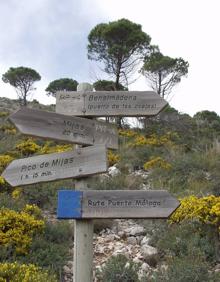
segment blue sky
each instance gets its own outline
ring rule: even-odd
[[[37,89],[31,96],[43,103],[56,103],[52,98],[47,97],[44,90],[50,81],[63,77],[69,77],[81,82],[93,82],[98,79],[107,78],[100,70],[96,63],[87,60],[87,37],[91,29],[97,24],[125,18],[142,25],[142,29],[151,36],[153,44],[158,45],[164,54],[173,57],[181,57],[189,62],[190,66],[188,77],[183,79],[181,83],[174,89],[168,99],[171,105],[181,112],[193,115],[198,111],[205,110],[215,111],[220,115],[218,82],[219,78],[220,50],[219,28],[220,24],[219,9],[219,0],[166,0],[139,0],[133,1],[125,0],[17,0],[0,0],[0,77],[11,67],[23,66],[30,67],[38,71],[42,77],[41,81],[35,84]],[[11,98],[16,98],[15,90],[9,85],[0,82],[0,96],[5,96]],[[137,81],[129,86],[129,90],[150,90],[144,77],[140,77]]]

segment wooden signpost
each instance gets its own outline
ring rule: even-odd
[[[84,148],[80,148],[73,151],[69,151],[60,153],[55,153],[43,155],[35,156],[27,158],[12,161],[7,167],[2,174],[6,181],[12,186],[19,186],[37,183],[41,182],[45,182],[68,178],[78,178],[99,173],[106,172],[107,170],[107,151],[104,145],[96,145]]]
[[[101,190],[82,191],[61,190],[58,195],[58,207],[57,216],[61,219],[86,219],[91,218],[95,219],[108,218],[160,218],[167,218],[176,210],[179,205],[179,201],[174,198],[166,190],[159,190],[139,191],[135,190],[131,191],[121,190],[109,190],[105,191]]]
[[[153,116],[158,114],[167,104],[165,100],[156,93],[152,91],[100,91],[94,92],[90,91],[72,92],[57,92],[56,97],[56,112],[61,114],[77,116],[92,116],[96,117],[113,116],[125,116],[129,117],[142,116]]]
[[[104,122],[98,121],[77,117],[72,117],[60,114],[38,110],[26,108],[22,108],[10,116],[9,119],[13,122],[20,132],[26,135],[52,139],[57,140],[65,141],[77,144],[91,145],[98,144],[105,144],[107,148],[114,149],[118,149],[118,137],[117,128],[110,124]]]

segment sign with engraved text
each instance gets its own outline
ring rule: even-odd
[[[42,182],[54,181],[55,180],[69,178],[79,178],[107,171],[107,151],[104,145],[96,145],[83,148],[79,148],[73,151],[35,156],[27,158],[15,160],[10,163],[4,171],[2,175],[8,183],[12,186],[19,186]]]
[[[57,217],[60,218],[122,218],[168,218],[178,207],[180,203],[165,190],[153,190],[145,191],[135,190],[131,191],[121,190],[110,190],[102,191],[104,190],[83,191],[61,190],[58,195],[58,212]]]
[[[77,116],[94,116],[98,117],[105,116],[135,116],[153,116],[158,114],[167,104],[165,100],[156,93],[152,91],[100,91],[94,92],[90,91],[86,92],[81,91],[81,92],[66,91],[64,92],[56,92],[56,112],[61,114]]]
[[[65,141],[78,144],[90,145],[99,144],[105,144],[107,148],[114,149],[118,149],[118,135],[116,127],[108,123],[77,117],[72,117],[51,112],[44,111],[27,108],[22,108],[10,116],[10,120],[13,122],[20,132],[27,135]]]

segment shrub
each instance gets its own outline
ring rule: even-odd
[[[220,197],[216,197],[212,195],[205,197],[199,198],[195,196],[191,195],[193,196],[186,197],[180,200],[181,204],[179,208],[172,214],[171,218],[171,222],[176,222],[178,223],[184,220],[191,219],[195,219],[202,222],[202,223],[209,224],[216,226],[219,230],[220,233]]]
[[[46,282],[44,281],[51,282],[56,282],[58,281],[55,276],[50,274],[46,271],[32,264],[24,265],[26,264],[20,264],[16,262],[12,263],[1,263],[0,266],[0,282],[9,282],[7,281],[14,282]]]
[[[112,177],[110,177],[103,179],[101,182],[99,177],[93,177],[92,181],[89,183],[89,187],[90,187],[95,190],[125,190],[123,189],[132,190],[138,190],[142,182],[143,182],[141,177],[139,176],[130,175],[122,174],[122,173]]]
[[[20,198],[22,194],[22,188],[16,187],[12,192],[11,194],[12,198],[16,200],[20,199]]]
[[[26,203],[25,202],[23,198],[23,197],[18,200],[13,198],[12,197],[9,193],[5,192],[1,192],[0,195],[0,206],[1,208],[5,208],[12,209],[16,211],[19,211],[23,209]]]
[[[35,143],[35,141],[31,138],[30,138],[26,140],[21,142],[20,143],[16,145],[15,149],[19,151],[22,155],[27,156],[31,155],[39,151],[41,147]]]
[[[163,159],[164,158],[158,157],[151,157],[151,159],[145,163],[144,162],[144,166],[143,166],[145,170],[147,170],[155,168],[161,168],[167,170],[171,169],[172,165]]]
[[[1,112],[0,113],[0,118],[9,116],[9,112],[3,111]]]
[[[44,227],[44,221],[37,218],[40,212],[38,208],[35,206],[26,205],[22,212],[18,212],[3,207],[0,211],[0,245],[7,247],[12,247],[18,253],[24,254],[27,253],[29,248],[31,244],[33,235],[37,232],[41,232]]]
[[[218,237],[213,232],[213,228],[198,222],[184,222],[179,225],[168,225],[166,229],[160,230],[159,234],[157,233],[154,235],[152,240],[155,245],[159,248],[159,252],[166,258],[171,258],[189,256],[193,254],[195,257],[195,254],[201,254],[205,260],[211,263],[215,262],[217,260],[219,251],[218,242]]]
[[[38,154],[44,154],[55,153],[62,152],[66,151],[71,150],[73,149],[73,145],[71,144],[61,144],[63,145],[58,144],[58,145],[53,143],[55,142],[51,141],[48,141],[39,149]]]
[[[135,136],[135,139],[128,144],[132,147],[134,147],[147,145],[150,146],[160,146],[167,145],[171,146],[174,145],[173,139],[174,140],[175,140],[177,136],[175,133],[169,132],[164,135],[158,136],[160,135],[152,134],[151,135],[146,137],[147,136],[141,135]]]
[[[133,137],[135,137],[139,134],[138,133],[132,130],[128,129],[120,129],[118,130],[119,136],[130,138]]]
[[[199,282],[204,282],[211,281],[210,276],[208,270],[208,265],[201,257],[197,257],[187,256],[185,257],[180,257],[182,258],[175,257],[170,263],[165,277],[166,277],[165,281],[172,282],[184,282],[188,281]]]
[[[113,166],[115,164],[119,162],[120,158],[121,157],[117,154],[115,154],[110,150],[108,150],[108,160],[109,166]]]
[[[65,221],[50,223],[46,223],[44,233],[34,237],[29,253],[24,256],[19,256],[18,258],[20,262],[27,263],[32,263],[42,267],[50,269],[58,275],[61,275],[63,267],[67,262],[69,260],[72,258],[72,254],[70,252],[70,248],[73,243],[73,225],[69,224],[69,222]]]
[[[71,179],[67,179],[65,180],[61,180],[53,182],[38,183],[33,185],[25,186],[22,189],[22,199],[23,199],[30,204],[34,204],[40,207],[41,208],[52,210],[56,210],[57,206],[57,191],[61,189],[61,187],[65,187],[66,190],[67,188],[66,187],[73,187],[74,185],[73,180]]]
[[[12,158],[11,156],[6,154],[7,155],[0,155],[0,173],[4,170],[9,163],[13,160],[13,156]]]
[[[138,273],[138,265],[129,260],[123,255],[118,255],[118,256],[110,258],[102,269],[102,270],[98,275],[102,282],[137,282],[139,281],[137,271]]]

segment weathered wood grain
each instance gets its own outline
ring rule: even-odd
[[[12,186],[19,186],[42,182],[54,181],[55,180],[69,178],[77,178],[95,174],[105,172],[107,171],[107,151],[104,145],[96,145],[84,148],[80,148],[73,151],[69,151],[60,153],[56,153],[31,157],[12,161],[4,171],[2,175],[8,183]]]
[[[93,145],[96,144],[105,144],[107,148],[116,149],[118,148],[118,135],[116,127],[110,124],[105,123],[100,121],[91,120],[83,118],[77,117],[72,117],[56,113],[32,109],[27,108],[23,108],[12,114],[9,118],[15,125],[20,132],[26,135],[58,140],[79,144]]]
[[[140,191],[135,190],[131,191],[121,190],[109,190],[77,191],[64,190],[59,192],[59,200],[58,205],[60,209],[58,207],[58,217],[65,218],[65,214],[67,218],[74,218],[76,207],[73,202],[77,202],[77,211],[76,218],[80,218],[78,211],[79,209],[79,204],[81,204],[81,218],[85,219],[90,218],[153,218],[168,218],[176,209],[179,205],[179,201],[173,197],[165,190],[158,190]],[[62,206],[62,201],[68,194],[68,199],[74,198],[67,203],[65,201]],[[64,205],[66,210],[63,210]],[[80,199],[75,199],[76,197]],[[79,193],[81,194],[74,194]]]
[[[56,92],[56,112],[61,114],[77,116],[94,116],[98,117],[103,116],[151,116],[157,115],[168,103],[156,93],[152,91],[108,91],[86,92],[80,91],[82,92],[65,91],[67,92]]]

